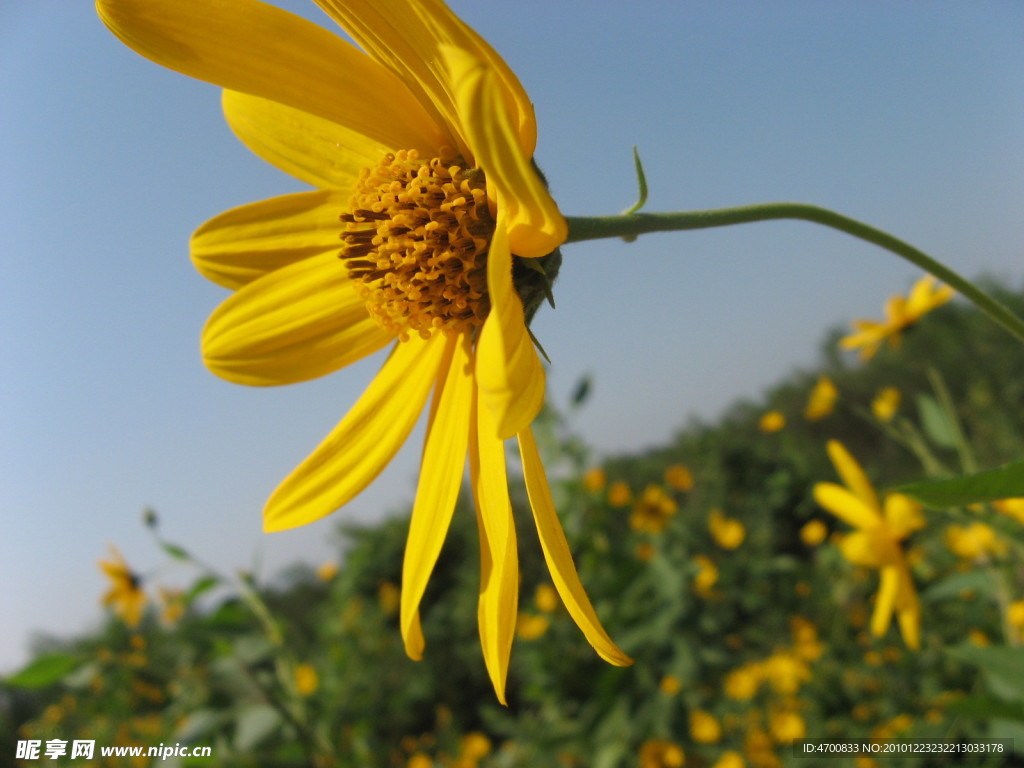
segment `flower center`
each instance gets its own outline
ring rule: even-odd
[[[483,171],[465,167],[463,159],[448,149],[424,163],[414,149],[385,155],[376,167],[363,169],[350,202],[350,212],[341,213],[343,249],[341,255],[372,317],[383,327],[406,341],[414,330],[426,339],[437,329],[448,334],[463,332],[483,324],[490,307],[487,294],[486,257],[495,224],[488,207]]]

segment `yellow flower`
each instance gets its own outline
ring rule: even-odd
[[[748,663],[732,671],[726,675],[723,686],[725,694],[728,698],[741,701],[751,699],[756,693],[764,677],[764,671],[761,665],[756,663]]]
[[[845,349],[859,349],[861,358],[866,360],[872,357],[887,338],[892,348],[898,347],[901,333],[919,320],[927,313],[949,301],[954,295],[953,289],[948,286],[937,286],[937,280],[931,275],[926,275],[913,286],[906,298],[900,295],[892,296],[885,306],[886,319],[882,321],[857,320],[852,323],[856,332],[841,339],[840,346]]]
[[[406,768],[433,768],[434,762],[428,755],[422,752],[416,752],[409,756],[406,764]]]
[[[130,569],[117,549],[110,545],[112,560],[99,560],[99,567],[112,584],[102,599],[102,604],[112,609],[128,627],[136,627],[140,623],[143,609],[147,601],[146,593],[141,589],[141,577]]]
[[[391,615],[397,613],[400,606],[400,599],[401,593],[400,588],[390,581],[384,580],[379,584],[377,593],[378,599],[378,603],[384,614]]]
[[[814,488],[814,497],[820,506],[858,530],[843,537],[839,547],[845,558],[854,564],[876,569],[880,571],[880,585],[871,622],[872,633],[876,636],[884,636],[895,612],[905,642],[912,650],[919,648],[920,607],[901,544],[912,532],[924,527],[924,519],[919,505],[908,497],[894,493],[886,498],[883,506],[863,470],[839,442],[832,440],[827,445],[830,458],[846,487],[831,483],[817,483]]]
[[[821,376],[810,393],[808,402],[805,409],[805,418],[810,421],[817,421],[831,414],[839,394],[835,385],[829,377]]]
[[[872,412],[879,421],[886,422],[891,421],[899,407],[901,399],[900,391],[894,387],[886,387],[879,390],[871,404]]]
[[[97,0],[98,15],[123,42],[157,63],[223,87],[224,114],[235,133],[257,155],[316,189],[266,200],[224,212],[199,227],[191,239],[192,259],[202,275],[235,292],[212,313],[201,336],[204,361],[214,373],[232,382],[258,386],[296,383],[325,375],[390,346],[382,369],[346,417],[275,491],[264,509],[265,530],[276,531],[311,523],[347,504],[393,459],[431,398],[419,481],[403,566],[400,627],[408,656],[419,660],[425,648],[418,607],[449,527],[467,459],[482,540],[479,626],[484,659],[498,698],[502,702],[519,600],[517,548],[506,474],[505,440],[517,437],[527,490],[548,569],[569,612],[602,658],[618,666],[631,663],[606,634],[583,590],[554,507],[530,424],[544,401],[545,375],[526,323],[545,293],[545,279],[526,262],[554,271],[568,227],[532,162],[538,128],[529,97],[502,58],[439,0],[320,0],[320,5],[363,50],[316,24],[256,0]]]
[[[661,680],[659,684],[659,688],[664,695],[672,696],[678,693],[682,687],[682,681],[677,677],[673,675],[666,675]]]
[[[557,592],[553,587],[547,584],[541,584],[536,588],[534,596],[534,602],[538,609],[545,613],[552,613],[558,609],[559,604],[559,600]]]
[[[810,669],[802,658],[794,653],[786,651],[777,651],[759,665],[761,673],[775,691],[779,693],[788,695],[796,693],[800,686],[811,678]]]
[[[1018,600],[1011,603],[1007,608],[1007,613],[1006,618],[1009,625],[1017,629],[1024,629],[1024,600]]]
[[[811,520],[802,527],[800,531],[800,536],[803,543],[810,547],[818,546],[823,542],[828,533],[827,526],[820,520]]]
[[[627,506],[632,500],[632,493],[628,484],[622,481],[616,481],[608,488],[608,503],[613,507],[619,508]]]
[[[804,720],[798,713],[790,711],[777,711],[770,714],[769,726],[771,735],[776,743],[786,744],[806,737],[806,724]]]
[[[639,764],[640,768],[682,768],[685,764],[685,756],[681,747],[677,744],[666,740],[657,739],[645,741],[641,746],[639,755],[640,759]]]
[[[694,588],[697,593],[706,598],[712,594],[712,589],[717,582],[719,577],[719,572],[715,563],[705,556],[701,555],[697,555],[694,559],[698,567],[698,571],[694,579]]]
[[[680,464],[676,464],[668,467],[665,471],[664,476],[664,480],[666,484],[675,489],[684,492],[692,490],[694,483],[692,474],[688,467]]]
[[[741,753],[734,750],[724,751],[712,768],[745,768],[746,763]]]
[[[718,545],[725,549],[734,549],[741,545],[745,537],[745,528],[739,520],[727,518],[720,509],[715,509],[710,512],[708,523],[709,531]]]
[[[967,559],[974,559],[1006,553],[1007,544],[999,538],[994,529],[986,524],[979,522],[973,522],[965,526],[951,525],[947,528],[945,535],[945,541],[948,548],[959,557]]]
[[[720,724],[716,718],[708,712],[701,710],[695,710],[690,713],[689,720],[691,737],[698,743],[717,743],[721,738],[722,733]]]
[[[332,581],[339,571],[338,565],[336,563],[328,561],[323,563],[317,568],[316,573],[318,579],[325,582]]]
[[[1024,498],[1011,498],[993,502],[993,506],[1000,512],[1009,516],[1015,519],[1024,526]]]
[[[779,411],[774,410],[764,414],[759,421],[759,429],[763,432],[768,434],[780,431],[785,427],[786,423],[785,416]]]
[[[607,481],[607,477],[605,471],[600,468],[592,468],[585,473],[583,477],[582,482],[584,489],[593,493],[597,493],[601,491],[605,488]]]
[[[546,616],[520,612],[517,617],[515,629],[516,635],[522,639],[528,641],[536,639],[546,633],[550,625],[549,619]]]
[[[647,486],[641,496],[635,502],[629,519],[630,525],[634,530],[649,533],[661,533],[667,527],[669,520],[678,512],[678,505],[661,487],[653,484]]]
[[[178,589],[161,587],[157,588],[158,599],[161,605],[161,611],[160,616],[161,620],[165,625],[170,626],[178,622],[186,610],[184,591]]]
[[[308,696],[314,693],[319,687],[319,678],[314,666],[304,663],[296,666],[294,672],[296,689],[301,696]]]
[[[484,734],[475,730],[463,736],[460,741],[460,751],[459,756],[461,760],[470,761],[473,765],[492,751],[492,744],[489,738]]]

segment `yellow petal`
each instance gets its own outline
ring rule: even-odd
[[[270,272],[300,260],[328,252],[339,254],[341,249],[339,213],[348,206],[350,193],[316,191],[281,196],[230,209],[207,221],[194,232],[190,244],[193,264],[206,278],[227,288],[236,289]],[[343,265],[335,264],[340,275],[346,274]]]
[[[564,242],[568,232],[566,222],[533,165],[531,156],[519,147],[515,128],[500,89],[497,75],[481,61],[466,51],[442,45],[441,54],[450,70],[455,89],[458,110],[477,166],[485,171],[489,195],[496,203],[509,234],[509,241],[512,252],[521,257],[542,257],[552,252]]]
[[[891,494],[885,498],[884,507],[884,515],[888,526],[896,538],[901,540],[914,531],[922,529],[926,524],[921,505],[912,499],[901,494]]]
[[[545,373],[527,330],[521,301],[515,291],[512,280],[512,261],[506,234],[499,219],[491,244],[487,262],[488,288],[491,304],[490,312],[481,331],[477,350],[476,369],[482,405],[494,414],[498,437],[507,439],[526,428],[544,404]]]
[[[875,606],[871,622],[871,631],[875,636],[880,637],[884,635],[890,625],[895,606],[900,584],[900,569],[896,566],[887,566],[880,569],[880,583]]]
[[[227,299],[210,315],[202,335],[202,353],[207,367],[217,375],[235,383],[256,386],[288,384],[315,378],[337,370],[382,348],[394,338],[367,314],[365,305],[335,254],[327,253],[300,261],[272,272],[245,286]]]
[[[422,410],[444,351],[444,342],[436,338],[426,341],[414,336],[409,342],[399,343],[371,384],[349,412],[324,440],[277,488],[268,501],[264,511],[264,527],[266,531],[279,531],[310,523],[331,513],[351,500],[370,484],[390,461],[407,438]]]
[[[528,156],[532,156],[536,141],[536,125],[530,100],[513,72],[488,43],[464,23],[441,0],[317,0],[318,4],[346,30],[360,46],[408,85],[438,120],[444,121],[457,141],[463,136],[462,123],[455,104],[454,91],[448,70],[438,58],[438,46],[445,44],[468,51],[484,62],[498,74],[504,98],[514,117],[520,149]],[[458,146],[459,150],[465,152],[465,146]]]
[[[849,562],[866,567],[877,568],[892,562],[891,557],[887,559],[886,554],[891,552],[891,547],[886,547],[884,540],[877,535],[879,529],[875,528],[869,531],[859,530],[842,537],[839,547],[843,555]]]
[[[834,483],[818,483],[814,485],[813,494],[816,501],[820,506],[852,526],[861,529],[868,529],[879,524],[881,520],[880,515],[847,489]]]
[[[470,410],[473,395],[470,365],[471,339],[469,334],[460,334],[447,340],[444,360],[439,367],[433,411],[428,425],[417,490],[403,562],[400,620],[406,651],[411,659],[421,659],[424,645],[419,619],[418,608],[445,538],[463,479],[469,438]]]
[[[633,661],[618,648],[605,631],[596,615],[577,574],[569,547],[555,510],[547,480],[532,431],[528,428],[518,434],[525,482],[543,552],[553,583],[570,615],[583,632],[588,641],[602,658],[615,666],[629,666]]]
[[[259,157],[292,176],[321,189],[338,189],[346,192],[345,205],[362,169],[374,167],[391,148],[360,133],[331,121],[273,101],[226,89],[221,97],[226,120],[237,137]],[[336,228],[338,210],[332,218]]]
[[[136,52],[170,69],[223,87],[272,100],[333,121],[391,147],[434,151],[445,136],[413,95],[395,75],[328,30],[269,4],[246,0],[97,0],[97,12],[111,31]]]
[[[878,498],[871,484],[863,470],[839,441],[831,440],[827,444],[827,450],[830,458],[837,471],[847,488],[873,510],[880,511]]]
[[[470,448],[470,470],[481,545],[481,587],[478,614],[479,631],[485,662],[499,701],[506,705],[505,687],[518,610],[518,595],[519,585],[516,534],[507,483],[504,442],[495,436],[496,426],[488,409],[478,408],[474,392]]]
[[[913,650],[918,650],[920,646],[920,607],[909,571],[904,564],[900,570],[900,578],[899,591],[896,601],[897,618],[905,644]]]

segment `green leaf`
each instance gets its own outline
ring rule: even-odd
[[[205,576],[195,582],[185,595],[183,599],[186,605],[189,605],[200,596],[214,587],[219,583],[219,579],[214,576]]]
[[[283,721],[278,711],[268,704],[255,704],[239,711],[236,719],[235,746],[240,752],[245,753],[267,739],[279,728]]]
[[[1003,718],[1017,720],[1024,720],[1024,705],[1017,702],[1008,702],[988,696],[979,695],[966,697],[949,702],[946,709],[951,713],[970,718],[988,720],[994,718]]]
[[[167,542],[161,542],[161,545],[165,552],[176,559],[181,560],[191,560],[191,557],[185,549],[177,545]]]
[[[50,686],[60,681],[67,675],[74,671],[82,661],[79,657],[64,653],[56,653],[36,659],[4,681],[9,686],[33,689]]]
[[[970,590],[988,595],[992,592],[993,586],[992,578],[987,571],[979,570],[972,570],[967,572],[956,573],[930,586],[921,593],[921,599],[925,602],[935,602],[951,597],[959,597],[964,590]]]
[[[1024,459],[995,469],[950,479],[921,481],[908,484],[894,488],[896,492],[910,496],[930,508],[942,509],[1024,496]]]
[[[1024,647],[991,646],[985,647],[963,645],[958,647],[947,649],[947,653],[954,658],[977,666],[984,672],[990,689],[997,695],[1007,700],[1024,701]]]
[[[957,434],[955,426],[951,421],[950,417],[933,397],[920,393],[917,398],[918,408],[924,432],[936,445],[947,448],[955,448],[957,444]]]

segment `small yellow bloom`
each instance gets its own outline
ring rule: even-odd
[[[828,529],[824,522],[816,519],[808,522],[800,529],[800,537],[804,544],[810,547],[814,547],[820,545],[825,539],[828,533]]]
[[[885,387],[878,391],[871,404],[872,412],[879,421],[886,422],[891,421],[899,407],[901,400],[901,395],[899,390],[894,387]]]
[[[666,493],[662,487],[653,484],[647,486],[642,495],[635,502],[629,519],[630,525],[636,531],[655,534],[660,533],[667,527],[669,520],[678,512],[678,506],[674,499]]]
[[[788,695],[796,693],[800,686],[811,679],[810,669],[804,660],[794,653],[787,651],[776,651],[760,665],[762,674],[774,690],[778,693]]]
[[[741,753],[733,750],[724,751],[711,768],[745,768],[746,763]]]
[[[685,764],[685,757],[682,748],[673,742],[665,740],[648,740],[641,745],[639,756],[640,760],[639,764],[640,768],[682,768]]]
[[[673,675],[666,675],[661,680],[659,684],[659,688],[664,695],[672,696],[678,693],[682,687],[682,683],[680,679]]]
[[[474,764],[491,752],[492,748],[491,740],[484,734],[475,730],[463,736],[460,741],[460,750],[459,754],[460,760],[470,761]]]
[[[592,468],[583,474],[582,483],[584,489],[592,493],[597,493],[601,491],[606,487],[607,481],[607,477],[605,471],[600,468]]]
[[[769,721],[769,729],[772,737],[776,743],[784,744],[805,738],[806,734],[806,724],[804,720],[798,713],[791,711],[780,711],[771,713]]]
[[[401,592],[399,587],[390,581],[385,580],[380,583],[378,587],[378,602],[382,612],[388,615],[392,615],[398,612],[400,605],[400,596]]]
[[[1020,629],[1024,629],[1024,600],[1018,600],[1011,603],[1007,609],[1007,622],[1013,627]]]
[[[232,208],[201,225],[191,239],[192,262],[205,277],[233,292],[208,318],[200,344],[210,371],[237,384],[261,386],[293,384],[324,376],[388,348],[381,370],[346,416],[273,493],[264,508],[264,528],[273,532],[308,524],[340,509],[361,493],[393,459],[425,411],[428,415],[419,479],[403,563],[399,624],[408,657],[421,659],[425,645],[419,609],[450,524],[467,465],[482,542],[479,630],[484,660],[498,699],[503,702],[518,599],[518,553],[506,465],[506,440],[518,442],[524,482],[545,561],[567,610],[601,658],[617,666],[632,663],[605,632],[580,582],[554,506],[531,426],[545,399],[545,371],[526,324],[545,296],[544,270],[552,277],[569,228],[533,162],[538,126],[530,97],[499,54],[440,0],[320,0],[321,7],[356,43],[268,3],[235,0],[96,0],[98,16],[125,44],[159,64],[224,88],[222,109],[235,134],[257,155],[314,189]]]
[[[950,300],[955,292],[948,286],[937,286],[937,279],[930,275],[926,275],[913,286],[906,298],[900,295],[892,296],[885,307],[886,319],[882,321],[857,320],[852,323],[856,332],[841,339],[840,346],[845,349],[859,349],[861,358],[866,360],[872,357],[887,339],[893,348],[899,347],[901,333],[918,321],[926,314]]]
[[[886,498],[883,506],[862,468],[838,441],[830,441],[827,447],[831,459],[845,486],[820,482],[814,486],[814,496],[819,505],[856,529],[841,540],[840,549],[845,558],[855,564],[879,570],[880,584],[871,625],[874,636],[884,636],[895,612],[906,645],[915,650],[919,648],[920,606],[901,544],[911,533],[924,527],[925,522],[919,505],[906,496],[892,494]]]
[[[524,612],[519,612],[516,623],[515,630],[517,636],[526,641],[530,641],[538,638],[546,633],[550,625],[549,619],[545,616],[532,614]]]
[[[998,511],[1015,519],[1024,526],[1024,498],[1011,498],[994,502],[993,505]]]
[[[616,481],[608,488],[608,502],[612,507],[619,508],[629,505],[632,500],[632,493],[628,484],[623,481]]]
[[[99,560],[99,566],[112,584],[102,599],[103,606],[111,607],[124,623],[130,627],[136,627],[140,623],[142,614],[147,598],[141,587],[142,578],[130,569],[117,549],[110,545],[112,560]]]
[[[806,419],[810,421],[816,421],[824,418],[832,413],[839,395],[838,390],[832,380],[826,376],[821,376],[810,393],[804,414]]]
[[[697,593],[702,596],[707,597],[712,594],[712,589],[717,582],[719,577],[719,572],[715,563],[705,556],[701,555],[697,555],[694,559],[698,567],[698,571],[694,578],[694,588]]]
[[[727,518],[720,509],[715,509],[710,512],[708,523],[709,531],[718,545],[725,549],[735,549],[741,545],[745,537],[745,528],[739,520]]]
[[[689,721],[691,737],[697,742],[706,744],[717,743],[721,738],[722,733],[720,724],[716,718],[708,712],[701,710],[693,710],[690,714]]]
[[[324,582],[327,582],[333,580],[339,571],[338,565],[331,561],[322,563],[317,569],[316,574],[318,579]]]
[[[315,692],[319,686],[319,678],[315,669],[311,664],[303,663],[296,666],[294,672],[296,689],[301,696],[309,696]]]
[[[966,559],[975,559],[1004,554],[1007,550],[1007,545],[989,525],[979,522],[973,522],[965,526],[951,525],[947,528],[945,535],[945,542],[950,551],[959,557]]]
[[[406,768],[433,768],[434,762],[428,755],[422,752],[417,752],[409,756],[406,764]]]
[[[560,602],[557,592],[553,587],[547,584],[539,584],[535,591],[534,598],[534,602],[539,611],[546,613],[552,613],[558,609]]]
[[[759,429],[763,432],[767,434],[778,432],[784,428],[786,424],[785,416],[777,410],[766,412],[760,419],[759,424]]]
[[[635,548],[635,554],[638,560],[645,562],[652,560],[655,554],[655,547],[648,541],[638,542]]]
[[[985,632],[976,628],[971,628],[968,633],[968,640],[974,645],[980,647],[985,647],[991,645],[991,640]]]
[[[172,626],[178,622],[184,614],[186,610],[184,595],[183,591],[179,589],[167,588],[161,586],[157,588],[157,593],[161,608],[160,618],[162,623],[168,626]]]
[[[724,692],[727,697],[739,701],[744,701],[753,698],[764,679],[764,669],[760,664],[751,662],[732,671],[726,675],[723,685]]]
[[[801,616],[795,616],[790,619],[790,627],[794,642],[794,653],[805,661],[815,661],[824,653],[825,647],[819,640],[817,629],[811,621]]]
[[[684,492],[689,492],[694,487],[694,480],[691,471],[685,465],[679,464],[675,464],[668,467],[665,471],[664,476],[664,480],[666,484],[675,489]]]

